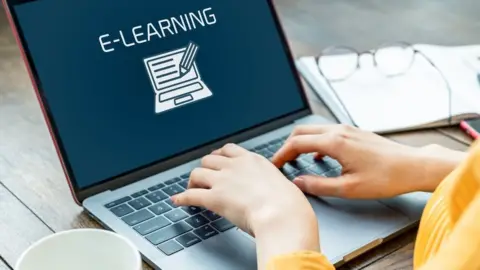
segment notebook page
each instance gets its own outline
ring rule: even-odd
[[[360,59],[361,69],[357,70],[348,80],[331,84],[333,88],[346,106],[355,123],[363,129],[380,132],[386,131],[406,129],[410,127],[420,126],[449,118],[449,94],[446,86],[440,75],[426,60],[417,56],[410,70],[403,75],[395,77],[386,77],[373,65],[373,61],[369,55]],[[459,98],[454,97],[455,103]],[[455,107],[462,106],[457,103]]]
[[[358,73],[348,80],[356,78],[357,82],[351,81],[344,85],[334,84],[336,89],[341,88],[345,92],[340,96],[351,96],[348,106],[352,107],[351,102],[356,110],[361,112],[360,117],[356,114],[350,113],[360,127],[378,132],[384,132],[430,126],[435,126],[448,124],[448,93],[445,95],[443,90],[438,93],[434,89],[437,84],[439,88],[444,90],[443,81],[437,71],[426,61],[416,61],[413,67],[405,77],[403,82],[398,84],[392,80],[389,84],[385,78],[372,67],[371,57],[362,59],[362,71],[366,76],[362,79],[362,75]],[[448,47],[422,44],[414,46],[430,58],[444,74],[449,81],[452,89],[452,115],[463,117],[474,114],[480,115],[480,85],[477,80],[477,72],[480,72],[480,45],[474,45],[455,47]],[[314,57],[303,57],[298,60],[299,70],[323,99],[328,98],[327,105],[339,108],[341,114],[341,105],[325,80],[318,70]],[[378,121],[379,115],[370,115],[382,110],[389,113],[389,117],[398,115],[390,113],[393,109],[388,105],[398,98],[398,92],[402,93],[403,103],[407,102],[413,110],[404,111],[400,101],[392,104],[402,108],[397,112],[406,113],[400,117],[391,118],[386,121]],[[426,91],[422,92],[418,91],[409,96],[413,89],[421,89],[416,85],[421,85],[422,81]],[[383,96],[376,96],[376,90],[387,89],[390,87],[389,92],[383,92]],[[382,104],[374,104],[372,100],[388,100]],[[347,93],[349,88],[358,90],[352,94]],[[361,88],[369,90],[361,94]],[[411,91],[399,91],[402,87]],[[417,56],[417,59],[423,60],[423,56]],[[385,93],[392,93],[396,95],[390,96]],[[416,96],[417,100],[409,101]],[[446,109],[442,108],[446,102]],[[373,123],[372,119],[378,122]],[[359,86],[354,84],[359,82]],[[389,85],[393,85],[393,90]]]
[[[366,87],[360,88],[355,85],[349,87],[355,91],[350,94],[348,90],[349,85],[343,86],[345,92],[342,96],[348,95],[352,96],[352,100],[356,109],[362,113],[361,118],[364,114],[368,114],[364,117],[365,121],[358,123],[358,114],[354,115],[348,106],[352,107],[350,103],[345,103],[352,117],[357,121],[356,124],[362,128],[377,132],[387,132],[413,128],[418,128],[422,126],[414,126],[410,125],[412,122],[402,116],[397,118],[403,119],[409,125],[401,126],[391,117],[387,123],[389,125],[385,128],[381,126],[384,123],[375,118],[384,114],[377,114],[377,109],[384,110],[384,109],[377,106],[376,110],[367,111],[372,108],[371,104],[373,101],[369,98],[370,96],[377,97],[375,91],[362,92]],[[322,76],[318,70],[316,62],[313,57],[304,57],[299,60],[298,66],[303,75],[324,100],[324,102],[326,97],[328,106],[333,106],[346,115],[341,117],[343,118],[347,117],[341,104],[332,90],[326,82],[326,79]],[[435,117],[435,119],[425,124],[434,123],[447,118]],[[383,80],[383,77],[377,78],[377,76],[382,76],[375,71],[373,72],[375,80],[379,79]],[[447,107],[442,114],[443,115],[448,115],[448,107]],[[370,83],[367,83],[368,89],[372,90]],[[383,98],[390,100],[391,96],[388,96]],[[369,118],[377,122],[368,122]],[[336,90],[338,90],[338,84],[332,84],[336,86]],[[368,113],[374,114],[370,117]],[[347,121],[343,121],[342,122],[347,123]],[[395,100],[394,96],[392,99]]]
[[[455,114],[470,113],[480,114],[480,84],[477,78],[477,74],[480,73],[480,45],[474,45],[455,47],[446,47],[431,45],[416,45],[415,47],[423,52],[430,58],[434,60],[438,68],[442,70],[449,81],[452,88],[456,92],[460,92],[462,93],[456,96],[460,101],[455,104],[460,104],[463,106],[454,108]]]

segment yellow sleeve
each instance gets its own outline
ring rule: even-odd
[[[480,269],[480,151],[480,143],[476,143],[471,156],[446,179],[446,184],[443,188],[444,192],[437,190],[439,196],[436,201],[432,201],[432,207],[424,213],[425,221],[430,220],[420,227],[415,250],[415,270],[467,270]],[[445,211],[434,211],[445,207]]]
[[[448,238],[443,242],[437,252],[424,264],[416,268],[419,270],[467,270],[480,269],[480,194],[478,194],[467,210],[459,221],[455,226]]]
[[[304,251],[306,252],[300,252],[294,253],[287,255],[279,256],[272,259],[268,264],[266,269],[269,270],[335,270],[334,266],[330,263],[326,257],[320,253],[316,252]]]

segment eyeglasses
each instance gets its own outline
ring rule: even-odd
[[[331,89],[334,89],[331,83],[344,81],[350,78],[355,72],[361,68],[361,58],[366,55],[371,55],[373,60],[373,64],[380,74],[388,78],[403,75],[408,72],[414,63],[417,56],[423,57],[440,75],[445,84],[449,100],[449,124],[452,124],[452,92],[450,84],[442,72],[429,57],[420,51],[414,48],[411,44],[404,42],[386,43],[374,50],[366,51],[361,53],[351,47],[343,46],[336,46],[330,47],[322,51],[321,55],[316,58],[319,71],[327,81]],[[343,102],[336,91],[332,91],[343,108],[349,118],[354,121]]]

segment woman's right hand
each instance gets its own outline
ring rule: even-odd
[[[386,198],[414,191],[434,191],[444,177],[452,171],[465,156],[465,154],[437,146],[429,146],[418,148],[403,145],[369,132],[345,125],[319,125],[315,126],[300,126],[296,128],[284,145],[273,157],[273,162],[277,167],[281,167],[287,162],[293,160],[302,153],[317,153],[318,157],[329,156],[339,161],[343,167],[342,175],[336,178],[326,178],[318,176],[306,175],[299,177],[293,181],[303,192],[318,196],[330,196],[361,199]]]

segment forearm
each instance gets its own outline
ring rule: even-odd
[[[255,235],[257,247],[257,251],[258,269],[262,270],[266,269],[267,264],[274,258],[279,256],[306,251],[319,252],[320,248],[319,243],[318,224],[312,209],[298,209],[297,213],[292,213],[288,216],[285,212],[280,218],[271,218],[265,217],[266,222],[259,222],[260,225],[255,228]]]
[[[418,191],[433,192],[444,179],[468,156],[468,153],[449,149],[438,145],[429,145],[419,149],[419,160],[416,166],[421,166],[420,170],[422,171],[423,179],[419,182]]]

